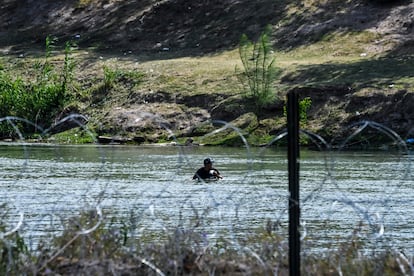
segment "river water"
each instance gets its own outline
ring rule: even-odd
[[[65,146],[30,144],[0,144],[0,203],[6,203],[10,212],[1,219],[6,223],[8,232],[22,221],[21,231],[29,239],[34,240],[62,227],[62,222],[84,210],[98,207],[108,214],[134,221],[137,235],[181,226],[190,228],[195,227],[210,237],[226,236],[235,239],[265,226],[268,221],[274,226],[274,231],[286,236],[288,221],[288,199],[287,154],[285,149],[205,147],[153,146],[99,146],[95,145]],[[413,179],[411,171],[410,155],[394,152],[322,152],[302,150],[300,162],[300,188],[302,249],[311,251],[328,249],[350,241],[355,233],[365,241],[369,250],[396,249],[411,254],[414,247],[414,202]],[[195,170],[200,168],[205,157],[211,157],[224,177],[221,181],[207,183],[191,180]]]

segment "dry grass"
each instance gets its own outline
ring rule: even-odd
[[[234,94],[238,92],[237,89],[238,82],[234,72],[235,66],[241,64],[235,51],[222,53],[218,55],[195,58],[184,58],[163,60],[147,61],[137,66],[138,70],[144,71],[148,78],[148,83],[143,87],[156,91],[156,90],[167,91],[174,93],[189,94],[193,95],[197,94],[212,93],[217,93]]]
[[[121,57],[115,57],[111,55],[100,54],[91,49],[80,49],[73,55],[78,64],[74,71],[81,83],[102,79],[104,66],[118,70],[143,72],[146,77],[139,89],[143,91],[161,91],[186,95],[192,95],[210,93],[222,93],[230,95],[241,93],[241,87],[235,75],[235,66],[241,67],[240,57],[237,49],[206,56],[198,57],[169,58],[169,52],[161,53],[152,57],[128,54]],[[353,83],[358,83],[360,87],[372,86],[372,79],[365,74],[373,70],[369,61],[378,61],[378,67],[387,67],[395,58],[381,59],[386,50],[392,47],[393,44],[379,45],[380,35],[367,31],[359,33],[339,32],[328,34],[317,42],[288,50],[280,51],[275,51],[276,64],[284,73],[278,81],[280,86],[285,90],[297,85],[305,86],[309,85],[314,86],[319,82],[323,85],[337,85]],[[17,71],[15,75],[24,75],[31,63],[42,57],[42,52],[16,61],[13,56],[3,56],[4,67],[13,71]],[[407,84],[410,88],[414,82],[414,77],[406,74],[407,67],[401,67],[396,66],[392,68],[393,72],[392,76],[383,75],[384,83],[387,78],[394,83]],[[323,68],[328,65],[335,65],[346,73],[347,67],[352,69],[353,65],[361,66],[364,73],[364,79],[359,75],[332,78],[332,72],[324,73]],[[56,63],[63,60],[63,55],[57,51],[53,59]],[[300,72],[301,78],[297,80],[285,77]],[[316,70],[320,78],[313,79]],[[86,87],[92,84],[85,83]]]
[[[0,258],[0,271],[4,275],[172,275],[289,275],[289,270],[287,241],[273,229],[259,230],[242,238],[217,238],[211,241],[202,233],[198,232],[196,226],[186,229],[179,227],[165,231],[161,235],[154,233],[150,236],[137,238],[130,235],[137,230],[132,223],[127,221],[109,222],[103,217],[98,216],[95,210],[69,219],[62,234],[51,239],[41,242],[36,253],[28,251],[18,233],[9,236],[0,243],[2,254]],[[301,268],[308,275],[409,275],[412,268],[410,261],[401,253],[392,251],[360,255],[363,245],[358,239],[358,232],[353,239],[337,248],[322,254],[303,254]],[[80,229],[93,229],[90,231],[80,231]]]

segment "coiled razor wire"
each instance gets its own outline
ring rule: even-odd
[[[96,230],[103,221],[112,218],[103,216],[103,210],[114,212],[113,216],[123,215],[130,225],[131,235],[137,238],[156,232],[168,233],[176,229],[202,231],[206,247],[222,236],[238,250],[257,258],[258,262],[262,262],[253,248],[239,242],[241,237],[261,227],[268,227],[286,237],[288,204],[287,157],[283,149],[287,133],[284,129],[266,145],[258,149],[251,147],[240,129],[228,122],[216,120],[205,122],[204,126],[213,126],[214,130],[200,138],[200,144],[221,134],[235,133],[243,146],[240,150],[226,150],[222,153],[210,148],[181,144],[167,121],[155,114],[136,112],[133,121],[149,120],[161,130],[166,132],[171,142],[169,147],[160,147],[164,154],[151,156],[157,149],[152,146],[137,146],[99,145],[93,133],[88,130],[85,116],[77,114],[68,116],[48,129],[44,129],[25,119],[14,117],[0,118],[0,124],[10,124],[18,138],[15,142],[2,144],[6,150],[20,148],[20,156],[4,156],[0,153],[3,173],[0,202],[5,210],[2,219],[6,230],[0,233],[0,239],[6,243],[9,235],[18,232],[30,241],[31,250],[35,250],[38,240],[52,233],[59,233],[70,218],[82,212],[94,209],[99,219],[88,227],[75,233],[72,240],[59,249],[44,263],[44,267],[73,241]],[[410,148],[398,134],[381,124],[370,121],[362,121],[349,126],[347,137],[333,139],[329,144],[322,136],[301,129],[301,137],[314,147],[317,158],[307,158],[301,154],[301,241],[304,255],[335,249],[338,244],[352,240],[356,234],[366,242],[366,250],[394,249],[402,256],[399,260],[409,264],[413,254],[414,242],[413,215],[408,211],[414,207],[411,164],[412,156]],[[94,145],[73,147],[50,143],[47,139],[68,122],[86,132],[94,140]],[[191,181],[192,175],[206,155],[214,158],[225,179],[211,183]],[[45,143],[27,143],[18,123],[28,124],[34,127]],[[378,164],[375,159],[379,151],[360,150],[370,146],[370,138],[384,137],[383,147],[379,150],[386,161]],[[32,154],[38,146],[55,153],[48,161]],[[76,158],[77,151],[92,149],[92,154],[88,160],[72,163],[71,159]],[[163,275],[149,260],[141,258],[142,262],[158,274]],[[140,162],[141,157],[150,159],[144,169]],[[378,179],[372,176],[377,175],[385,179]],[[129,159],[124,159],[121,155],[127,155]],[[351,150],[357,145],[358,151]]]

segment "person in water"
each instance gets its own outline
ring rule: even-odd
[[[210,158],[206,158],[204,161],[204,166],[197,170],[193,177],[193,179],[210,179],[214,178],[217,179],[222,178],[219,171],[216,169],[212,167],[212,163],[213,163]]]

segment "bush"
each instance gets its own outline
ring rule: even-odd
[[[270,29],[268,26],[262,33],[258,41],[254,43],[250,41],[246,34],[242,35],[239,46],[239,54],[244,68],[243,72],[237,73],[238,69],[236,66],[236,72],[240,81],[244,88],[244,96],[249,99],[252,99],[258,113],[265,106],[269,104],[276,98],[276,94],[272,85],[281,72],[275,65],[275,59],[273,56],[274,53],[270,41]]]
[[[31,80],[26,80],[21,76],[12,77],[0,68],[0,117],[12,116],[22,118],[27,120],[33,122],[41,128],[50,126],[59,112],[63,109],[65,104],[69,99],[69,91],[73,76],[74,63],[71,55],[72,43],[66,42],[64,64],[62,72],[58,72],[54,66],[49,62],[49,58],[54,41],[49,36],[46,40],[46,55],[43,63],[36,63],[33,69],[35,70],[35,78]],[[5,137],[16,137],[13,127],[4,123],[0,125],[0,136]],[[18,128],[25,134],[31,134],[37,130],[29,125],[22,125]]]

